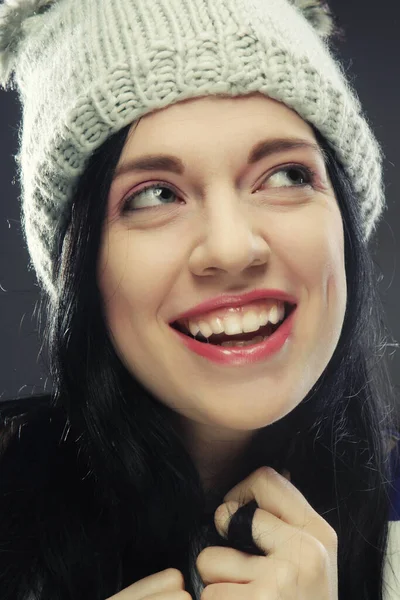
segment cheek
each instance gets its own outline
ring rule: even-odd
[[[109,328],[114,336],[120,337],[120,326],[126,327],[127,322],[134,313],[138,286],[133,284],[137,280],[135,266],[132,262],[132,250],[129,243],[129,237],[126,232],[111,232],[104,234],[98,265],[98,283],[103,302],[105,317]]]
[[[149,266],[151,259],[143,248],[139,244],[134,232],[116,226],[111,228],[104,236],[101,249],[98,267],[98,279],[104,300],[111,303],[116,299],[127,302],[131,299],[136,301],[136,298],[149,292],[147,288],[148,282]]]
[[[128,246],[126,236],[117,235],[112,233],[112,227],[111,231],[107,230],[103,234],[98,261],[97,276],[99,286],[104,303],[108,304],[119,291],[119,284],[124,278],[124,273],[127,261]]]
[[[334,215],[330,222],[330,227],[326,229],[324,241],[325,257],[326,287],[327,301],[332,303],[335,299],[334,305],[336,305],[339,313],[344,315],[347,296],[347,288],[345,267],[344,246],[344,237],[343,224],[339,208],[335,205]]]
[[[347,299],[347,289],[344,254],[344,239],[343,224],[339,208],[336,203],[321,205],[313,214],[313,218],[308,218],[293,220],[290,230],[285,230],[285,249],[281,248],[286,263],[289,267],[288,280],[294,281],[294,286],[303,291],[305,299],[305,306],[309,308],[304,314],[303,319],[306,329],[311,331],[316,327],[322,343],[331,345],[339,339],[345,315]],[[333,348],[329,347],[329,352],[333,352]]]
[[[119,336],[128,336],[128,331],[123,329],[129,323],[129,334],[132,334],[132,328],[139,331],[147,323],[154,321],[154,316],[166,295],[168,288],[168,282],[172,268],[165,253],[160,246],[154,243],[154,238],[146,240],[146,236],[142,232],[125,230],[116,226],[105,234],[102,244],[98,266],[98,280],[108,323],[114,334],[118,331]]]
[[[314,287],[321,284],[327,292],[329,280],[336,280],[341,292],[343,292],[343,282],[345,278],[344,249],[344,238],[342,218],[337,204],[332,202],[318,206],[318,210],[314,212],[313,218],[298,219],[293,222],[290,231],[286,231],[287,241],[287,262],[292,265],[293,273],[297,273],[300,286],[302,282]]]

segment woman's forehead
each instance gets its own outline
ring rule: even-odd
[[[239,128],[245,132],[252,130],[255,125],[259,128],[261,126],[272,131],[279,128],[285,131],[295,127],[303,131],[307,131],[314,138],[313,129],[300,115],[283,103],[259,93],[245,96],[228,97],[224,96],[211,96],[188,99],[149,113],[133,123],[127,138],[127,142],[136,138],[139,131],[146,133],[157,127],[176,129],[189,127],[200,128],[208,125],[210,129]]]
[[[318,146],[312,127],[295,112],[283,104],[260,94],[250,96],[233,98],[217,97],[198,98],[178,103],[152,113],[133,123],[128,136],[117,167],[117,171],[127,160],[157,153],[199,159],[201,155],[227,156],[230,154],[236,158],[250,161],[250,155],[255,146],[267,141],[290,139],[302,140]]]

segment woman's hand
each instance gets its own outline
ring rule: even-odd
[[[105,600],[192,600],[191,595],[185,589],[185,584],[183,575],[178,569],[172,568],[167,569],[156,573],[140,580],[116,594]]]
[[[337,551],[338,542],[336,532],[310,505],[297,488],[270,467],[261,467],[233,488],[224,498],[225,503],[217,508],[214,518],[217,530],[225,539],[230,517],[240,505],[256,500],[258,507],[254,513],[252,533],[254,541],[268,556],[253,556],[228,547],[207,547],[198,555],[196,564],[205,586],[200,600],[338,600]]]

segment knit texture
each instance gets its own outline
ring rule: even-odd
[[[27,245],[40,282],[53,297],[57,293],[51,269],[58,251],[55,246],[56,232],[68,219],[72,199],[90,156],[112,134],[148,113],[186,99],[208,95],[241,96],[257,92],[282,102],[319,130],[336,152],[351,180],[359,199],[365,240],[370,239],[384,208],[384,193],[382,177],[382,151],[373,134],[355,91],[329,45],[328,37],[315,29],[300,8],[305,0],[233,0],[40,0],[29,0],[30,10],[15,26],[18,35],[11,64],[23,109],[23,116],[17,160],[21,184],[22,216]],[[7,86],[8,73],[3,64],[3,77],[0,81]],[[7,0],[25,5],[23,0]],[[2,33],[0,12],[0,51]]]

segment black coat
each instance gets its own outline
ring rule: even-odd
[[[0,402],[0,600],[104,600],[93,596],[93,581],[102,578],[109,582],[110,596],[121,588],[110,522],[107,512],[100,504],[93,479],[87,476],[87,468],[77,450],[77,433],[68,429],[64,409],[51,407],[51,394]],[[400,471],[394,481],[390,522],[390,544],[400,547]],[[40,596],[40,573],[44,573],[47,581],[53,581],[54,589]],[[400,551],[393,560],[394,571],[400,573]],[[384,596],[385,600],[400,598],[400,579],[394,595]],[[392,449],[392,465],[396,454],[400,452],[400,441]],[[37,596],[26,592],[33,589],[37,580],[39,587]],[[71,588],[71,580],[76,583],[79,594]],[[393,584],[392,574],[384,576]]]

